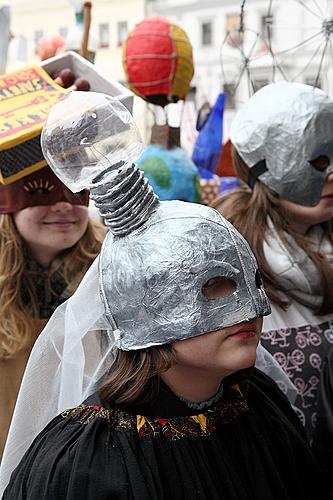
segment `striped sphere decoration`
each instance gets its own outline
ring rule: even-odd
[[[129,35],[127,40],[123,47],[123,64],[130,89],[136,94],[149,102],[163,107],[170,103],[185,98],[189,90],[194,71],[192,51],[192,47],[188,37],[184,30],[164,17],[158,16],[147,18],[138,24]]]

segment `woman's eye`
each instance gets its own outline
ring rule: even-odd
[[[208,281],[204,286],[204,288],[213,286],[216,282],[216,278],[215,278],[208,280]]]
[[[330,160],[327,156],[323,155],[321,155],[316,158],[308,162],[314,167],[314,168],[320,171],[324,171],[330,164]]]
[[[202,288],[202,291],[205,296],[210,299],[229,296],[236,291],[236,285],[234,281],[228,278],[219,276],[210,279],[206,282]]]

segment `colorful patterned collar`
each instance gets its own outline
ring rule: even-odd
[[[231,422],[241,414],[250,410],[245,397],[247,390],[248,382],[240,384],[234,384],[229,388],[227,396],[221,399],[214,405],[197,415],[167,418],[151,417],[143,415],[127,413],[121,409],[117,408],[105,408],[101,406],[97,406],[81,405],[73,409],[66,410],[61,414],[64,419],[73,419],[83,425],[87,425],[101,419],[111,425],[115,431],[130,431],[136,433],[140,438],[149,436],[154,438],[160,436],[170,440],[176,440],[192,436],[200,437],[212,435],[220,425]]]

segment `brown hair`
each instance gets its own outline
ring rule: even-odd
[[[0,333],[0,358],[11,357],[24,348],[31,342],[32,326],[34,319],[38,317],[38,302],[34,288],[26,270],[26,251],[24,243],[16,228],[11,214],[0,214],[0,308],[1,312]],[[58,270],[60,266],[64,265],[64,278],[67,285],[67,290],[69,294],[73,293],[92,261],[99,253],[106,231],[102,224],[89,220],[87,228],[81,239],[71,248],[63,252],[52,262],[49,277]],[[26,292],[24,303],[22,297],[23,287]]]
[[[333,270],[325,255],[312,250],[308,238],[297,233],[290,227],[284,211],[278,202],[278,196],[257,179],[252,190],[248,186],[249,168],[233,147],[233,162],[239,177],[242,182],[241,186],[232,192],[213,201],[211,206],[216,209],[235,226],[248,242],[257,259],[263,278],[267,293],[270,299],[285,309],[289,303],[279,294],[279,290],[288,296],[288,291],[278,284],[272,271],[265,257],[263,245],[268,228],[268,218],[270,218],[281,240],[290,248],[290,243],[285,235],[291,235],[298,246],[302,248],[315,265],[320,275],[323,300],[321,306],[316,310],[316,314],[326,314],[333,311],[333,296],[332,292]],[[321,224],[325,235],[333,245],[333,219]]]
[[[175,361],[175,356],[172,350],[172,346],[168,343],[167,345],[157,346],[146,349],[131,351],[118,351],[116,360],[112,367],[112,371],[105,383],[99,391],[99,393],[104,402],[108,402],[113,401],[118,404],[139,405],[153,402],[158,393],[159,387],[159,375],[169,369]]]

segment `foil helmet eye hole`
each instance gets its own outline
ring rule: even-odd
[[[316,158],[312,160],[309,161],[309,162],[316,170],[323,171],[330,165],[330,159],[325,155],[321,155]]]
[[[209,299],[214,299],[229,296],[233,294],[236,290],[236,285],[234,281],[230,279],[223,276],[217,276],[208,280],[202,287],[202,291],[205,297]]]
[[[258,289],[262,287],[263,285],[263,283],[260,271],[258,270],[260,269],[257,269],[255,275],[255,280],[256,286]]]

